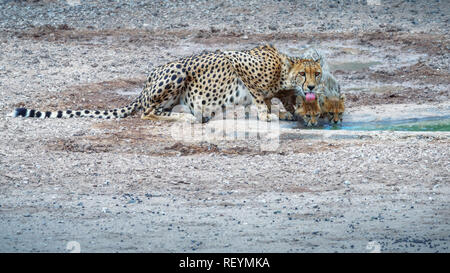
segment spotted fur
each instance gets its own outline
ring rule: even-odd
[[[142,109],[141,119],[201,121],[205,122],[216,115],[215,114],[230,105],[243,104],[243,105],[256,104],[258,111],[258,119],[269,122],[273,117],[270,113],[270,99],[280,92],[287,90],[294,90],[299,94],[304,94],[304,88],[311,89],[312,85],[316,86],[316,76],[305,70],[305,66],[312,65],[320,67],[320,64],[310,60],[300,60],[281,53],[273,46],[267,45],[244,51],[219,51],[191,56],[156,67],[149,74],[144,88],[140,95],[129,104],[120,108],[104,110],[66,110],[44,112],[25,108],[18,108],[14,111],[13,116],[49,118],[91,117],[98,118],[124,118]],[[180,113],[172,111],[173,107],[180,104],[187,106],[191,113]]]
[[[292,89],[287,88],[279,92],[275,92],[270,96],[265,99],[267,105],[270,111],[271,105],[271,99],[274,97],[279,98],[287,112],[279,112],[279,118],[283,120],[289,120],[291,121],[296,120],[295,113],[296,108],[297,96],[305,98],[305,92],[315,92],[321,80],[322,64],[322,59],[314,60],[307,58],[290,57],[290,61],[296,64],[298,80],[302,83],[300,88]],[[261,56],[263,52],[257,48],[256,49],[250,50],[249,53],[256,56]]]

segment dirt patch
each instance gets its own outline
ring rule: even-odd
[[[360,45],[383,46],[379,43],[393,44],[402,46],[402,50],[413,50],[431,55],[437,55],[437,56],[450,53],[450,49],[448,46],[450,41],[447,35],[429,34],[424,33],[416,34],[406,33],[397,28],[387,28],[386,32],[378,31],[365,33],[358,35],[359,43]]]
[[[109,39],[113,39],[110,42],[125,44],[134,44],[139,45],[151,43],[166,46],[174,45],[175,42],[192,34],[190,31],[165,31],[163,30],[153,31],[130,29],[104,30],[98,30],[90,28],[81,30],[79,29],[74,29],[65,24],[57,26],[47,25],[36,27],[23,31],[18,31],[10,32],[14,37],[25,39],[29,39],[59,43],[71,43],[76,42],[82,45],[95,45],[106,41]]]
[[[379,71],[369,73],[368,77],[373,80],[377,81],[388,82],[398,82],[402,79],[407,79],[412,80],[418,82],[427,83],[431,83],[450,84],[450,74],[448,70],[447,71],[434,68],[424,62],[420,61],[413,65],[406,67],[399,68],[392,71]],[[342,73],[340,70],[338,73]]]
[[[67,140],[59,139],[61,140],[56,140],[49,143],[48,142],[48,146],[50,150],[61,151],[71,152],[84,153],[91,153],[108,152],[112,151],[112,145],[110,144],[103,145],[101,144],[94,144],[88,143],[82,144],[78,142],[75,140],[70,140],[72,139]]]
[[[367,45],[379,47],[384,43],[401,46],[403,50],[415,50],[419,52],[434,55],[450,54],[450,49],[448,45],[450,41],[446,35],[438,34],[416,34],[406,33],[397,29],[387,27],[387,32],[380,31],[359,33],[343,32],[337,33],[331,32],[329,33],[325,32],[313,33],[303,32],[285,33],[281,32],[271,33],[248,33],[244,31],[229,30],[225,28],[220,29],[212,27],[208,30],[183,29],[175,30],[153,30],[131,29],[98,30],[90,28],[80,30],[72,28],[66,24],[56,26],[47,25],[31,28],[24,31],[13,31],[8,33],[18,38],[40,40],[63,43],[72,42],[77,42],[81,44],[88,42],[100,42],[109,39],[113,39],[114,43],[127,43],[131,44],[158,43],[163,46],[173,45],[173,43],[183,39],[188,39],[192,42],[208,45],[227,44],[254,44],[269,43],[279,41],[308,41],[309,44],[313,44],[319,41],[342,40],[352,40],[357,39],[360,45]]]
[[[179,152],[183,156],[198,154],[214,154],[212,153],[219,154],[234,155],[251,154],[258,154],[259,151],[256,149],[252,149],[246,146],[240,147],[221,148],[217,145],[208,143],[196,144],[186,144],[178,142],[173,145],[164,149],[169,152]]]
[[[46,96],[41,96],[34,98],[33,102],[27,103],[21,102],[13,105],[13,107],[23,107],[34,108],[53,111],[58,110],[71,109],[75,110],[84,109],[110,109],[123,106],[132,101],[132,96],[125,96],[120,94],[119,91],[136,90],[142,88],[146,78],[131,78],[129,79],[120,79],[95,83],[70,86],[64,91],[57,95],[53,94],[49,94]]]
[[[369,105],[399,104],[404,103],[409,103],[413,102],[418,104],[422,104],[432,102],[441,102],[449,98],[450,94],[448,90],[443,90],[439,91],[433,90],[428,87],[421,88],[423,89],[415,88],[403,88],[397,91],[388,91],[380,94],[356,93],[352,93],[346,94],[346,106],[348,110],[354,107]]]
[[[94,135],[79,134],[74,137],[61,139],[61,138],[49,140],[46,145],[50,151],[61,151],[81,153],[101,153],[112,152],[118,154],[133,154],[137,153],[152,156],[182,156],[203,155],[207,154],[212,155],[265,155],[274,154],[285,155],[289,153],[318,153],[333,149],[341,148],[342,144],[332,141],[325,141],[312,139],[307,143],[300,143],[283,135],[280,136],[279,148],[275,151],[261,151],[261,142],[257,140],[239,141],[223,141],[219,144],[205,142],[193,143],[184,143],[173,139],[167,131],[160,130],[161,126],[168,126],[173,125],[167,122],[148,124],[152,121],[142,121],[137,116],[126,120],[98,123],[92,128],[101,129],[102,133]]]

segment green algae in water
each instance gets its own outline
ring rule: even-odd
[[[450,131],[450,117],[445,119],[431,120],[424,120],[400,121],[390,122],[386,121],[377,123],[359,123],[354,125],[345,123],[341,126],[337,125],[324,125],[323,129],[330,130],[344,130],[367,131],[383,130],[388,131]]]

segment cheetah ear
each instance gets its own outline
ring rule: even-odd
[[[283,61],[283,63],[286,67],[288,72],[289,71],[290,71],[294,64],[294,61],[292,60],[288,57],[286,57]]]
[[[344,94],[340,94],[339,99],[345,101],[346,98]]]
[[[319,103],[321,107],[323,107],[325,103],[325,96],[321,94],[320,96],[319,94]]]
[[[309,51],[308,58],[312,59],[314,62],[319,63],[322,67],[324,64],[323,56],[314,48],[310,48]]]
[[[321,66],[322,68],[325,64],[323,57],[318,53],[317,53],[319,56],[317,60],[316,60]]]
[[[276,49],[274,45],[269,43],[270,44],[266,44],[261,48],[276,50]]]

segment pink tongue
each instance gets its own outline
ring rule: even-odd
[[[314,101],[315,100],[315,96],[314,93],[307,93],[306,96],[306,101]]]

